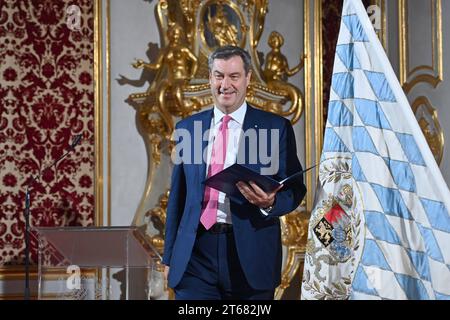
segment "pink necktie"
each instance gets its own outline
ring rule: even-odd
[[[222,120],[219,130],[213,143],[210,164],[208,170],[208,177],[209,177],[223,170],[226,155],[226,151],[228,139],[228,122],[232,119],[229,115],[225,115]],[[203,207],[200,220],[204,227],[208,230],[215,224],[217,220],[218,200],[219,192],[215,189],[206,186],[203,201]]]

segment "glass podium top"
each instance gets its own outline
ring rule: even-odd
[[[111,267],[145,267],[157,260],[161,260],[161,257],[142,230],[134,226],[128,226],[126,227],[33,227],[39,237],[39,248],[40,254],[51,256],[47,261],[53,261],[57,266],[70,265],[76,265],[82,267],[96,267],[100,266]]]

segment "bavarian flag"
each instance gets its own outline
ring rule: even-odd
[[[450,193],[404,93],[372,26],[361,0],[345,0],[335,58],[325,134],[315,201],[310,221],[302,285],[302,299],[450,299]]]

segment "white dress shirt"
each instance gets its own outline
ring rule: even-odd
[[[232,119],[228,122],[228,136],[226,154],[224,166],[224,169],[230,166],[236,162],[239,144],[240,135],[247,108],[246,102],[244,102],[238,109],[229,115]],[[211,123],[208,142],[207,156],[206,175],[208,174],[209,167],[214,139],[217,134],[218,134],[221,121],[225,114],[216,107],[214,107],[214,114]],[[227,223],[232,224],[231,218],[230,202],[228,197],[223,192],[219,192],[218,199],[218,203],[217,222]]]
[[[236,162],[240,139],[244,120],[247,109],[247,105],[245,101],[236,111],[228,115],[232,118],[228,124],[228,136],[226,154],[224,166],[224,169],[230,166]],[[214,107],[214,114],[211,122],[208,141],[206,171],[206,177],[208,173],[211,156],[213,143],[216,135],[218,134],[221,121],[225,114],[216,107]],[[224,192],[219,192],[218,201],[217,222],[232,224],[230,206],[230,201]],[[261,213],[266,216],[268,215],[267,211],[260,209]]]

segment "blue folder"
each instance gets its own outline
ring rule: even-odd
[[[260,188],[266,192],[274,191],[281,184],[287,186],[293,183],[297,183],[302,184],[302,175],[304,171],[298,172],[280,181],[278,181],[269,176],[263,175],[247,167],[236,163],[228,167],[216,174],[206,179],[203,183],[210,187],[225,193],[231,199],[241,204],[247,201],[236,186],[237,181],[242,181],[247,182],[252,181],[256,183]]]

